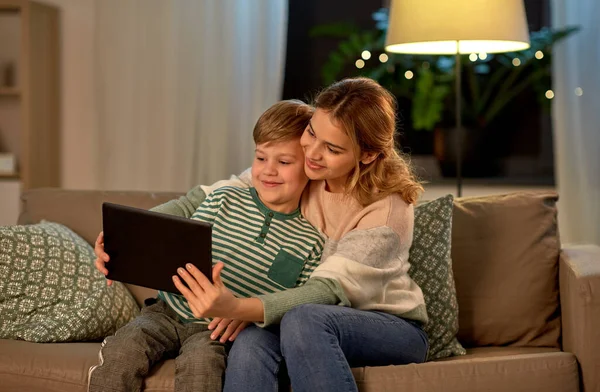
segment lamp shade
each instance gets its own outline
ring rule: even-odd
[[[529,48],[529,36],[523,0],[391,0],[389,19],[385,48],[388,52],[420,54],[452,54],[461,53],[478,53],[485,52],[492,53],[517,51]]]

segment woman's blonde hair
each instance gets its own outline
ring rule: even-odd
[[[301,137],[313,114],[314,108],[310,105],[298,100],[284,100],[274,104],[265,111],[258,119],[253,131],[253,136],[255,144],[261,144],[269,142],[279,142]]]
[[[342,128],[352,141],[356,159],[355,167],[349,177],[346,186],[346,192],[350,193],[363,205],[368,205],[393,193],[398,193],[408,203],[415,203],[423,189],[414,174],[409,160],[395,148],[394,139],[396,128],[396,99],[391,93],[372,79],[360,77],[344,79],[331,85],[320,92],[315,100],[315,107],[328,113],[336,125]],[[375,159],[366,165],[359,161],[363,152],[377,155]]]

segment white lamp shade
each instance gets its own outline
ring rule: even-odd
[[[518,51],[529,48],[529,37],[523,0],[391,0],[389,19],[385,48],[387,52],[422,54],[456,54],[458,45],[458,54],[486,52],[491,53]]]

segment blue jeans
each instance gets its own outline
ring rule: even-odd
[[[428,346],[427,336],[417,324],[383,312],[363,311],[340,306],[308,304],[299,306],[286,313],[280,325],[263,329],[252,325],[241,332],[230,349],[225,376],[224,392],[255,391],[278,391],[281,379],[286,370],[294,392],[313,391],[358,391],[350,367],[398,365],[423,362],[426,358]]]

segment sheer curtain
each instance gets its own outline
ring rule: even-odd
[[[600,74],[598,70],[600,63],[600,26],[597,21],[600,17],[600,2],[596,0],[552,0],[553,26],[579,25],[581,29],[578,33],[566,39],[556,47],[553,56],[553,80],[555,95],[552,109],[555,135],[555,157],[559,196],[559,225],[563,242],[595,243],[600,245]]]
[[[95,70],[96,80],[98,168],[99,187],[106,189],[172,190],[185,191],[197,184],[207,184],[239,172],[250,165],[253,155],[252,128],[261,112],[281,97],[287,26],[287,0],[103,0],[96,2]]]

